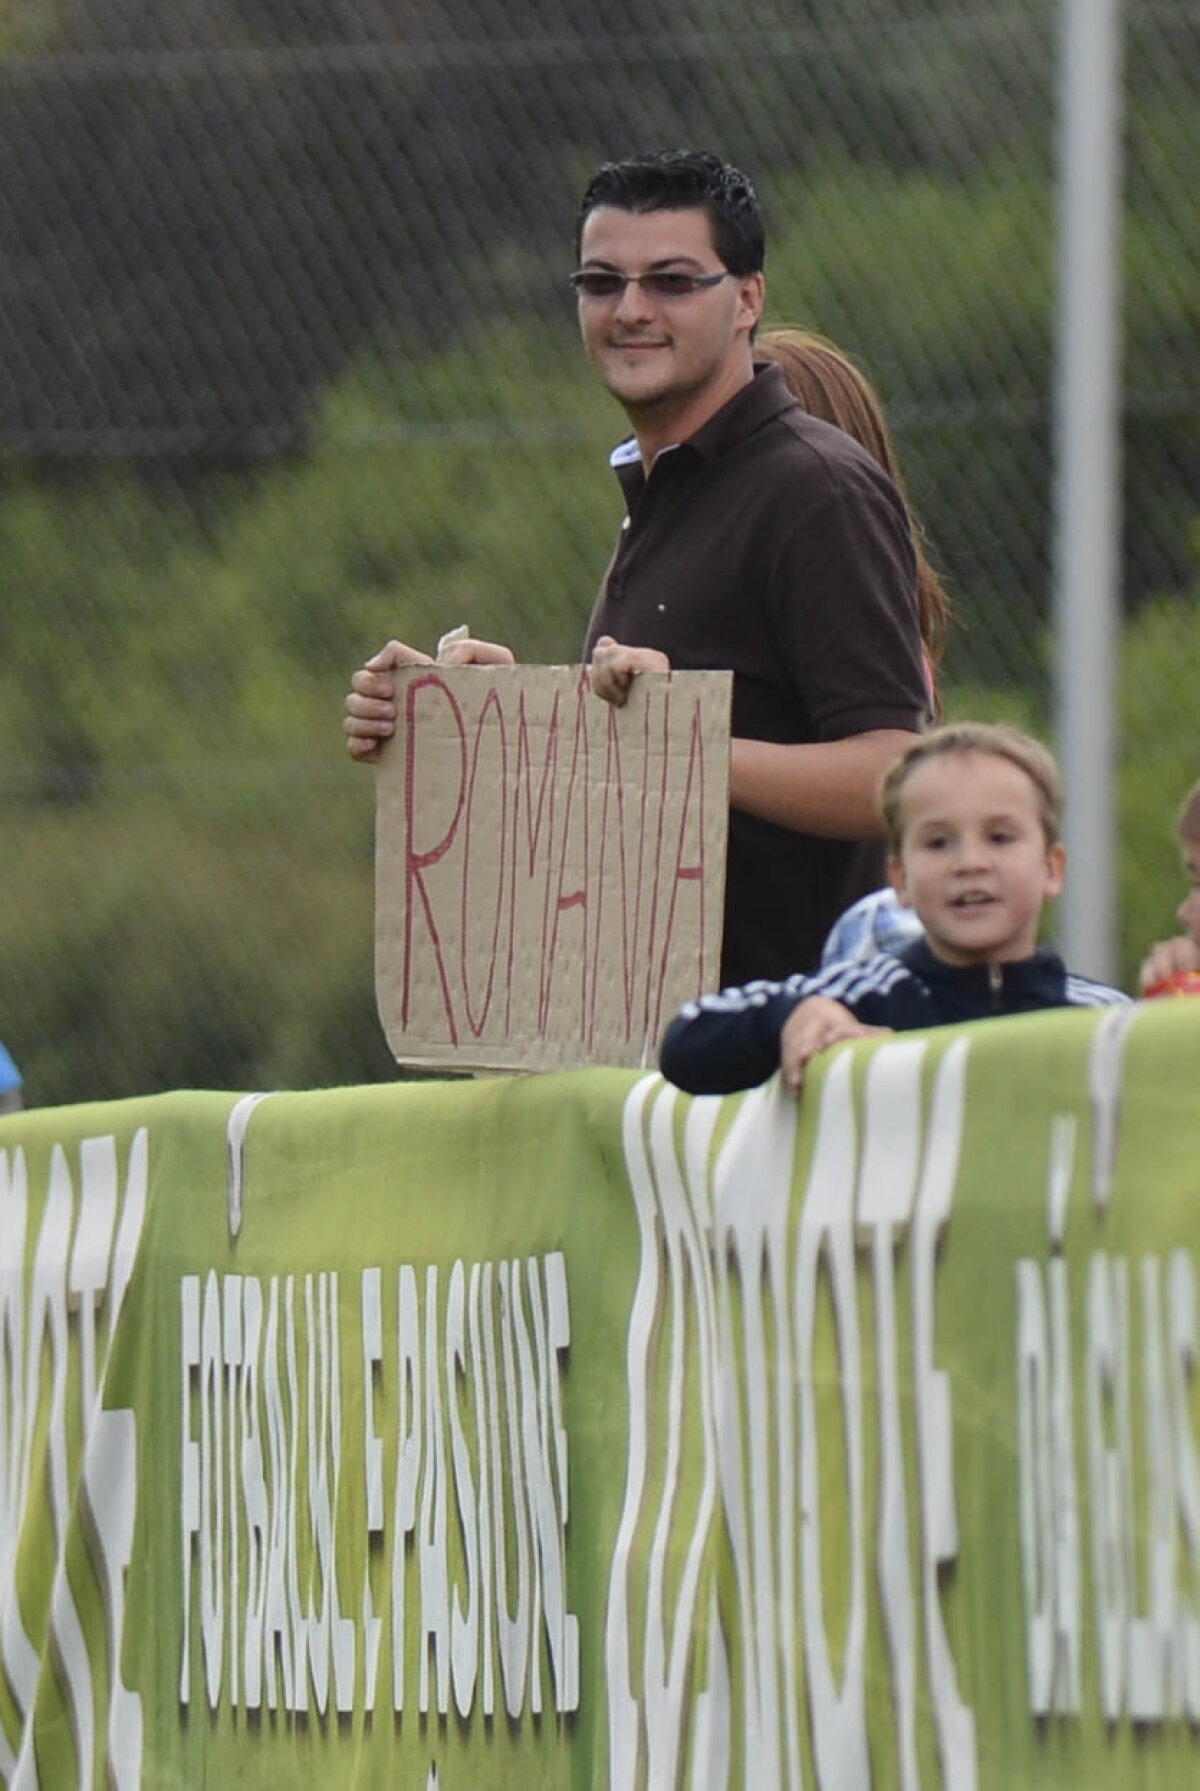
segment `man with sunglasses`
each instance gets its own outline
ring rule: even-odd
[[[604,165],[587,188],[578,214],[576,291],[583,344],[593,367],[629,417],[633,434],[611,456],[628,510],[588,628],[585,651],[597,695],[621,704],[638,670],[733,670],[729,843],[721,975],[725,984],[781,976],[816,966],[826,932],[841,910],[885,879],[876,796],[882,773],[922,725],[927,704],[916,610],[914,551],[905,507],[885,474],[852,438],[803,412],[788,391],[780,367],[754,365],[753,342],[765,299],[763,226],[753,189],[742,174],[708,153],[673,152]],[[351,756],[370,761],[395,727],[393,668],[429,657],[393,640],[355,675],[345,722]],[[462,638],[442,646],[443,663],[511,663],[512,654],[497,644]]]

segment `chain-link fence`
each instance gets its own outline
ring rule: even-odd
[[[577,194],[600,159],[662,144],[713,146],[753,175],[769,219],[769,320],[813,324],[859,356],[885,395],[916,506],[959,613],[945,668],[948,709],[1010,713],[1048,730],[1058,6],[1051,1],[807,0],[610,7],[475,0],[183,0],[169,8],[122,0],[26,0],[0,21],[0,300],[6,349],[0,368],[0,762],[6,837],[0,1028],[39,1102],[181,1087],[302,1085],[391,1075],[371,996],[372,779],[341,751],[341,701],[353,666],[391,634],[426,644],[460,620],[536,659],[573,660],[620,510],[604,457],[624,421],[582,368],[566,278]],[[1200,503],[1200,4],[1131,0],[1124,18],[1124,969],[1173,923],[1173,806],[1200,768],[1196,535]]]

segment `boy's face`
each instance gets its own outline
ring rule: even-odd
[[[1200,840],[1189,840],[1185,838],[1182,842],[1184,865],[1189,881],[1189,891],[1177,910],[1177,919],[1194,944],[1200,949]]]
[[[901,849],[888,868],[900,900],[916,910],[935,956],[961,966],[1023,959],[1035,950],[1042,905],[1061,891],[1065,859],[1062,845],[1047,846],[1032,780],[1010,760],[990,753],[969,751],[934,757],[917,766],[905,781],[900,795]]]

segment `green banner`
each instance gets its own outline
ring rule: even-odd
[[[820,1064],[798,1104],[772,1084],[737,1100],[687,1100],[654,1077],[616,1071],[261,1096],[191,1093],[25,1114],[0,1121],[0,1782],[19,1787],[575,1787],[1064,1788],[1191,1787],[1200,1773],[1200,1313],[1200,1003],[1181,1001],[995,1022],[843,1048]]]

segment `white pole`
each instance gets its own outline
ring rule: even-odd
[[[1115,980],[1116,649],[1119,621],[1119,552],[1121,533],[1119,288],[1121,73],[1120,0],[1063,0],[1061,42],[1059,204],[1059,286],[1055,452],[1055,595],[1058,746],[1066,790],[1067,882],[1059,906],[1058,937],[1069,967],[1103,979]]]

